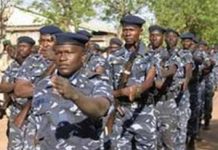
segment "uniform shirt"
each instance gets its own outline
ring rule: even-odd
[[[6,69],[4,74],[2,78],[3,80],[10,83],[14,83],[18,72],[20,68],[20,64],[19,64],[15,61],[13,61],[10,66]]]
[[[101,76],[102,79],[110,80],[111,75],[110,72],[110,67],[108,63],[105,58],[98,53],[95,53],[89,52],[87,56],[88,56],[88,59],[85,65],[85,67],[88,71],[95,72],[97,71],[95,70],[99,67],[103,67],[105,70],[105,71]]]
[[[111,76],[112,76],[113,84],[114,89],[116,89],[118,85],[118,83],[119,77],[122,72],[124,62],[126,61],[125,58],[125,51],[127,51],[123,48],[121,48],[121,49],[114,52],[110,54],[109,55],[107,59],[108,62],[110,66]]]
[[[51,63],[51,61],[45,59],[42,55],[38,54],[32,54],[24,61],[18,73],[17,78],[18,79],[27,80],[33,83],[39,82],[38,81],[39,79],[42,74],[48,67]]]
[[[3,77],[3,81],[10,83],[14,83],[17,76],[17,74],[19,70],[21,65],[15,61],[14,60],[11,64],[6,70]],[[9,120],[12,120],[13,122],[14,117],[21,111],[13,105],[8,105],[10,106],[6,109],[6,113],[9,118]],[[22,99],[18,98],[16,100],[18,101],[16,102],[22,104],[26,102],[26,99]]]
[[[78,106],[71,101],[64,98],[56,92],[54,90],[51,86],[50,78],[46,78],[43,80],[41,80],[35,90],[33,100],[33,114],[37,118],[38,115],[43,120],[39,122],[37,136],[39,139],[43,137],[47,146],[50,144],[55,147],[48,147],[46,148],[65,149],[80,149],[85,148],[89,149],[93,143],[98,144],[94,146],[99,146],[99,140],[102,129],[102,118],[94,120],[85,115],[78,107]],[[110,101],[110,104],[113,104],[112,87],[105,81],[100,80],[98,75],[94,74],[90,74],[82,71],[78,71],[73,75],[69,79],[69,80],[73,87],[74,87],[88,96],[96,97],[100,96],[104,97]],[[113,105],[110,106],[113,107]]]
[[[132,67],[130,71],[130,75],[127,82],[127,86],[128,86],[141,83],[144,81],[146,75],[148,70],[149,70],[151,66],[149,62],[149,55],[146,54],[144,44],[141,42],[140,42],[138,47],[138,51],[135,59],[133,63]],[[124,59],[122,66],[122,68],[118,78],[120,78],[121,74],[121,73],[125,72],[125,70],[124,65],[126,64],[130,57],[132,53],[132,52],[125,48]]]

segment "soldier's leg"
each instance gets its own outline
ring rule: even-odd
[[[178,108],[178,126],[176,136],[176,140],[175,144],[176,142],[175,150],[185,150],[186,146],[187,131],[187,127],[188,121],[190,117],[191,109],[190,111],[190,106],[189,97],[190,95],[188,91],[185,91],[183,95],[181,100],[180,101]]]
[[[24,146],[24,128],[21,128],[21,129],[15,126],[14,121],[14,119],[20,111],[19,109],[12,105],[11,105],[7,108],[6,113],[7,116],[9,120],[8,139],[8,150],[22,150]]]
[[[213,99],[214,93],[213,89],[210,89],[208,88],[205,94],[205,100],[204,111],[204,115],[205,129],[209,129],[209,124],[212,117],[212,111]]]
[[[196,139],[200,141],[201,139],[201,126],[203,118],[203,114],[205,102],[205,80],[203,80],[199,83],[198,90],[198,99],[199,107],[198,105],[199,109],[198,107],[199,111],[198,121],[197,132]]]
[[[134,123],[132,124],[131,128],[134,133],[134,145],[137,150],[156,150],[157,148],[157,137],[156,133],[157,125],[157,121],[155,111],[153,106],[145,106],[145,107],[142,112],[139,113],[141,114],[138,114],[136,119]]]
[[[22,150],[24,147],[24,134],[23,130],[16,127],[13,123],[14,122],[10,122],[9,136],[8,143],[8,150]]]
[[[133,122],[132,118],[133,116],[134,109],[130,107],[132,106],[130,105],[123,107],[124,113],[125,111],[125,116],[123,117],[118,117],[116,120],[115,124],[116,124],[113,129],[116,129],[113,131],[115,131],[112,135],[112,143],[113,149],[117,150],[129,150],[133,149],[133,134],[130,129],[130,126]]]
[[[188,147],[190,148],[194,148],[195,144],[195,141],[198,130],[199,122],[199,117],[200,105],[198,99],[198,84],[194,83],[196,84],[192,84],[190,88],[189,86],[190,98],[190,102],[191,114],[190,118],[188,122],[188,133],[187,131],[188,137]]]
[[[165,101],[160,101],[156,104],[156,108],[158,112],[158,139],[158,148],[163,149],[171,149],[173,150],[175,146],[176,137],[174,136],[176,135],[177,121],[176,107],[177,107],[174,99]]]

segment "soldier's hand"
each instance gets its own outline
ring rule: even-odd
[[[49,60],[54,61],[56,57],[54,50],[50,48],[44,49],[46,48],[41,48],[40,50],[40,54],[44,55],[42,56]]]
[[[130,101],[134,101],[135,99],[140,97],[142,92],[141,87],[140,85],[132,85],[134,86],[130,86],[129,89],[129,99]]]
[[[51,79],[53,88],[60,94],[65,98],[67,99],[71,99],[74,95],[75,93],[76,95],[76,90],[77,89],[73,88],[68,79],[58,76],[53,76]]]
[[[167,71],[169,71],[164,68],[162,67],[161,66],[160,71],[162,77],[166,77],[167,75]]]
[[[121,95],[127,96],[128,96],[128,97],[130,101],[134,101],[135,99],[140,97],[141,93],[141,86],[137,85],[133,85],[128,87],[127,87],[123,89],[122,88],[122,92],[123,94]]]
[[[188,89],[188,84],[187,80],[184,79],[183,82],[182,86],[182,90],[185,91]]]

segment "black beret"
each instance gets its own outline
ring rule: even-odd
[[[165,29],[162,27],[158,25],[151,25],[148,30],[149,30],[149,33],[156,31],[157,31],[163,34],[164,32],[165,34]]]
[[[110,44],[115,44],[119,46],[122,46],[123,44],[123,42],[118,38],[111,38],[110,40]]]
[[[92,33],[91,35],[88,31],[84,30],[78,30],[76,33],[87,36],[89,39],[92,37]]]
[[[208,46],[208,43],[205,41],[202,40],[197,44],[202,45]]]
[[[141,18],[137,16],[133,15],[127,15],[123,17],[120,21],[121,24],[124,25],[136,25],[140,27],[145,23],[145,22],[146,21]]]
[[[56,26],[52,25],[49,25],[45,26],[39,29],[40,34],[43,34],[41,35],[45,34],[49,34],[54,35],[55,34],[62,33],[62,30]]]
[[[89,41],[88,37],[77,33],[67,32],[63,33],[56,34],[56,41],[57,41],[56,45],[62,45],[68,43],[66,44],[70,44],[74,45],[74,44],[78,45],[83,46]]]
[[[165,31],[165,34],[174,33],[178,36],[180,36],[178,32],[176,30],[169,28],[168,27]]]
[[[195,36],[194,35],[193,41],[197,44],[200,42],[198,38]]]
[[[17,44],[24,43],[31,44],[29,45],[34,45],[35,43],[35,41],[30,37],[26,36],[22,36],[17,39]]]
[[[195,41],[195,37],[194,34],[193,34],[189,32],[184,32],[186,33],[181,34],[180,38],[183,40],[185,39],[189,39]]]

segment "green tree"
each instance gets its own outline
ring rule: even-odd
[[[97,0],[97,5],[103,6],[102,7],[103,11],[103,15],[102,13],[101,18],[104,20],[112,21],[110,20],[116,21],[120,21],[121,18],[127,14],[133,13],[134,14],[139,12],[145,5],[145,0],[99,0],[98,2]]]
[[[146,6],[146,1],[144,0],[96,0],[96,6],[100,7],[102,11],[100,18],[104,20],[109,22],[109,23],[113,22],[117,28],[118,37],[122,36],[121,35],[121,27],[119,23],[122,17],[128,14],[139,14],[142,9]]]
[[[157,19],[157,23],[163,26],[177,29],[180,32],[188,31],[192,32],[198,36],[199,37],[209,41],[211,43],[215,43],[218,39],[216,35],[218,30],[218,20],[217,16],[218,12],[217,13],[218,5],[218,0],[157,0],[150,0],[149,6],[150,8],[154,13]]]
[[[5,22],[8,20],[9,15],[9,11],[8,11],[11,6],[17,4],[19,4],[23,1],[19,0],[0,0],[0,39],[4,38],[5,34],[5,30],[6,26]]]
[[[59,26],[63,29],[67,30],[71,27],[74,26],[76,30],[77,28],[78,30],[79,24],[83,21],[85,21],[90,19],[90,17],[95,15],[95,12],[92,6],[93,2],[93,0],[45,0],[41,1],[37,0],[34,0],[30,7],[31,10],[35,10],[35,13],[39,14],[39,15],[44,17],[45,19],[44,23],[49,24],[51,23]],[[39,19],[36,21],[40,21]],[[42,19],[41,22],[43,22]]]

